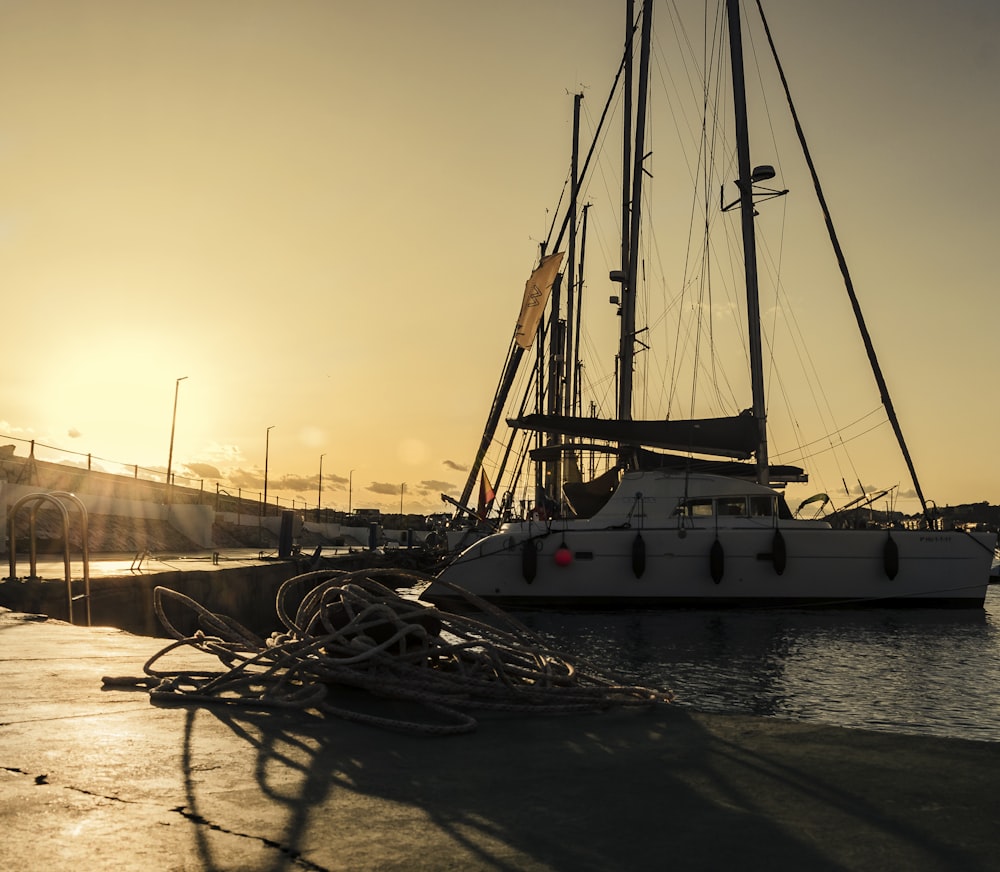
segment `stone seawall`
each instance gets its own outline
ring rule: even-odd
[[[251,566],[169,571],[118,577],[91,578],[91,621],[94,626],[114,626],[138,635],[168,637],[167,633],[156,616],[153,603],[153,589],[159,586],[184,594],[209,611],[234,618],[247,628],[263,636],[281,628],[275,605],[277,592],[283,582],[306,571],[297,560],[289,560]],[[68,620],[66,586],[63,580],[26,579],[0,582],[0,605],[16,611],[45,615],[62,620]],[[182,635],[190,635],[200,628],[197,613],[168,600],[163,612]],[[75,623],[85,622],[85,602],[79,601],[74,606]],[[290,593],[291,609],[296,606],[299,598],[307,591]],[[82,592],[80,581],[74,581],[74,593]]]

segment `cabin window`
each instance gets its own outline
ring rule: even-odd
[[[746,499],[743,497],[725,497],[717,500],[717,508],[719,516],[741,517],[746,516]]]
[[[673,515],[691,518],[711,518],[717,514],[724,517],[772,518],[776,515],[782,519],[791,519],[792,515],[783,497],[757,495],[753,496],[731,496],[714,499],[689,499],[676,506]]]
[[[710,499],[699,500],[693,499],[685,502],[677,506],[675,510],[675,514],[694,518],[705,518],[712,517],[714,513],[713,506],[713,501]]]

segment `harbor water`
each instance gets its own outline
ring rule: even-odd
[[[837,610],[772,609],[728,611],[671,610],[597,613],[515,612],[511,614],[579,664],[618,674],[631,683],[674,690],[678,705],[706,712],[743,713],[848,727],[999,742],[1000,728],[1000,585],[990,586],[984,610]]]

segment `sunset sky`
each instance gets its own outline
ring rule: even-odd
[[[212,487],[261,489],[269,426],[269,493],[315,504],[322,455],[324,506],[346,509],[351,478],[353,506],[399,510],[401,485],[406,512],[441,511],[440,491],[457,497],[475,453],[531,269],[568,167],[573,93],[584,90],[588,126],[599,116],[622,49],[624,4],[615,0],[385,0],[381,2],[222,0],[0,0],[0,252],[5,372],[0,390],[0,443],[34,439],[79,454],[38,456],[166,468],[176,383],[180,377],[172,470]],[[843,0],[837,3],[765,0],[764,4],[925,492],[940,505],[984,500],[1000,504],[1000,467],[995,460],[1000,414],[996,400],[1000,222],[1000,5],[991,0]],[[606,269],[590,272],[596,313],[613,326]],[[853,376],[857,343],[812,353]],[[655,184],[670,192],[671,156],[657,150]],[[901,480],[884,466],[858,475],[879,487]],[[607,226],[592,242],[595,261],[617,244]],[[808,311],[819,323],[839,324],[847,310],[838,298],[838,316]],[[809,195],[800,180],[785,182],[795,195]]]

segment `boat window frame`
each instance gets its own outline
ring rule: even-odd
[[[748,497],[745,495],[732,495],[728,496],[715,498],[715,513],[717,517],[738,518],[745,518],[749,517],[747,506]]]
[[[714,498],[698,498],[687,498],[680,500],[674,510],[674,515],[693,520],[707,519],[715,517],[716,508]],[[709,511],[702,511],[707,508]]]
[[[708,497],[690,497],[679,500],[672,513],[673,517],[681,517],[688,520],[701,520],[719,518],[739,518],[772,521],[776,518],[783,520],[793,519],[792,513],[782,495],[778,494],[731,494],[731,495]],[[724,511],[727,504],[734,510]]]

